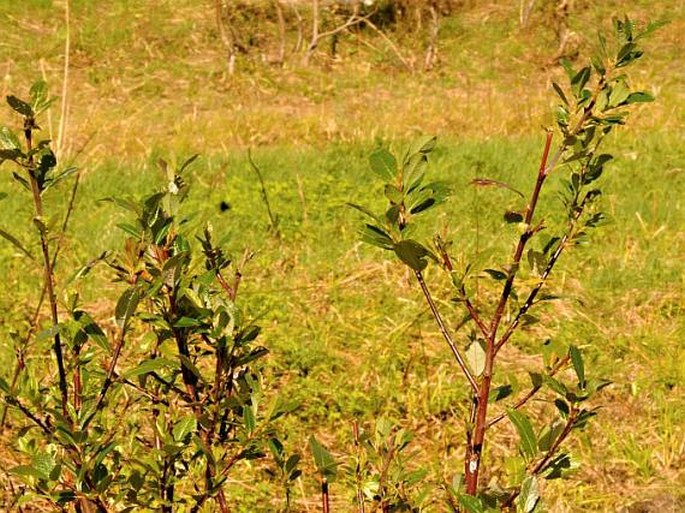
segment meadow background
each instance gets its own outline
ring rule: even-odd
[[[278,28],[271,1],[236,2],[241,16],[233,20],[250,45],[230,72],[212,1],[71,0],[68,30],[64,2],[45,0],[0,1],[0,94],[25,95],[32,82],[44,77],[54,94],[64,97],[65,37],[70,39],[66,112],[56,103],[42,128],[56,138],[63,118],[60,158],[83,169],[80,188],[58,275],[64,281],[79,265],[122,242],[125,234],[115,227],[126,215],[98,198],[142,194],[159,183],[158,158],[179,162],[198,152],[188,209],[197,227],[208,218],[236,256],[246,247],[257,253],[246,271],[240,300],[264,325],[267,384],[301,405],[283,423],[289,448],[308,455],[307,440],[313,433],[343,460],[353,449],[351,424],[386,417],[415,432],[413,464],[427,468],[436,488],[461,469],[463,427],[457,405],[468,393],[409,273],[381,253],[358,242],[359,215],[344,205],[349,201],[380,206],[366,158],[380,142],[398,149],[418,135],[435,134],[440,138],[430,166],[432,176],[448,182],[456,193],[426,229],[449,232],[459,255],[485,264],[513,241],[494,235],[501,229],[502,195],[468,185],[477,175],[505,181],[527,191],[531,186],[555,99],[550,86],[563,72],[557,61],[556,2],[536,2],[524,26],[519,2],[464,0],[439,19],[438,58],[429,71],[422,66],[429,39],[427,28],[404,23],[374,31],[341,31],[334,53],[325,39],[305,64],[302,53],[287,53],[282,63],[274,60]],[[655,93],[658,101],[637,109],[608,145],[617,159],[606,174],[603,205],[609,221],[591,236],[591,243],[564,256],[552,285],[565,298],[545,314],[544,323],[504,356],[506,363],[533,367],[525,347],[550,337],[581,346],[593,371],[615,382],[598,399],[604,404],[597,421],[572,441],[583,468],[567,481],[550,482],[545,490],[550,511],[676,512],[685,510],[685,220],[684,7],[682,1],[574,1],[570,2],[566,24],[573,37],[566,53],[587,55],[600,28],[609,28],[611,16],[672,20],[646,43],[647,57],[632,71],[632,86]],[[11,331],[36,305],[41,277],[11,245],[0,239],[0,370],[13,367]],[[253,478],[261,469],[251,468],[231,480],[238,511],[271,511],[269,488]],[[103,269],[80,292],[102,320],[110,319],[118,290]],[[0,229],[30,224],[31,206],[21,202],[5,169],[0,190],[9,194],[0,204]],[[300,511],[319,511],[312,460],[305,455],[305,472],[293,494]],[[274,236],[247,153],[249,147],[263,175],[281,236]],[[512,449],[516,433],[504,426],[491,438],[490,455]],[[350,489],[333,486],[334,511],[352,510]],[[55,212],[64,211],[67,193],[47,198]],[[16,118],[4,107],[1,124],[16,125]],[[552,204],[562,184],[556,183],[544,199]],[[0,455],[3,469],[17,464],[3,451]],[[339,18],[323,20],[334,28]],[[426,511],[442,511],[435,502]]]

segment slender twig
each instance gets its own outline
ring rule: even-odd
[[[36,216],[37,220],[42,223],[43,213],[43,206],[41,192],[35,172],[34,158],[31,152],[33,148],[32,131],[36,128],[35,121],[31,116],[25,119],[24,133],[27,149],[29,178]],[[45,226],[41,225],[39,229],[40,241],[44,264],[45,286],[50,305],[53,328],[57,328],[59,324],[59,317],[57,309],[57,301],[54,289],[54,273],[48,245],[48,241]],[[53,349],[58,368],[62,412],[65,418],[68,418],[68,388],[60,335],[57,329],[54,335]]]
[[[408,71],[413,72],[413,67],[409,61],[402,55],[398,48],[386,34],[368,19],[364,19],[364,23],[381,37],[388,45]]]
[[[39,300],[29,322],[29,328],[18,349],[17,359],[13,373],[13,377],[10,386],[10,391],[14,391],[20,374],[25,366],[23,357],[27,350],[30,341],[38,325],[38,321],[47,292],[46,283],[42,288]],[[52,269],[56,267],[57,261],[71,217],[73,213],[80,180],[80,173],[77,173],[72,188],[65,216],[61,228],[60,233],[55,245],[55,249],[52,258]],[[7,405],[4,403],[0,417],[0,430],[5,426],[7,413]]]
[[[531,226],[541,190],[548,173],[548,168],[547,164],[553,133],[548,132],[536,183],[529,202],[526,208],[524,223],[528,228],[521,235],[515,250],[512,262],[509,269],[508,275],[492,320],[490,328],[490,333],[494,339],[500,322],[513,287],[513,283],[517,274],[522,256],[526,245],[532,235]]]
[[[362,486],[361,457],[361,451],[358,422],[354,420],[352,426],[356,456],[355,472],[356,482],[356,496],[358,508],[358,513],[365,513],[364,495]]]
[[[64,59],[61,106],[60,120],[56,147],[58,158],[62,156],[64,140],[66,139],[66,134],[68,111],[68,93],[70,58],[70,45],[71,41],[70,22],[70,0],[65,0],[65,27],[66,33],[65,38]]]
[[[569,224],[567,231],[559,241],[557,247],[549,259],[545,268],[541,274],[538,282],[535,287],[531,290],[526,300],[519,310],[516,316],[500,339],[496,344],[495,351],[498,352],[501,348],[511,337],[519,325],[522,318],[533,305],[537,296],[547,281],[556,263],[566,247],[572,235],[575,224],[582,215],[584,211],[587,201],[587,196],[574,212]]]
[[[35,415],[24,405],[20,402],[17,398],[9,396],[5,396],[4,401],[8,404],[15,407],[21,411],[24,415],[38,426],[47,435],[51,437],[53,433],[49,426]]]
[[[482,320],[477,310],[469,298],[464,285],[462,284],[460,291],[461,301],[463,301],[470,316],[478,326],[486,340],[490,337],[490,334],[488,328]],[[440,238],[437,238],[436,242],[440,255],[442,259],[442,263],[448,272],[453,272],[454,268],[450,257]]]
[[[542,387],[542,383],[534,386],[511,407],[515,410],[518,410],[537,394]],[[548,373],[548,376],[552,377],[565,367],[571,357],[567,355],[556,363]],[[490,428],[508,416],[505,412],[491,419],[487,423],[486,428]]]
[[[416,276],[432,314],[442,334],[449,346],[457,362],[470,384],[474,392],[478,393],[479,388],[478,384],[469,369],[447,329],[433,299],[420,271],[415,271]]]
[[[309,59],[321,40],[339,33],[353,26],[363,23],[370,23],[368,20],[377,12],[374,10],[365,16],[358,16],[355,12],[348,18],[346,22],[339,26],[326,32],[320,33],[318,31],[318,23],[312,26],[317,28],[315,33],[313,29],[312,39],[308,48],[307,53],[305,58],[305,62]]]
[[[329,495],[329,491],[328,482],[326,478],[322,476],[321,483],[322,509],[322,513],[330,513]]]
[[[280,237],[280,231],[278,228],[278,222],[276,217],[273,213],[270,204],[263,176],[259,168],[252,159],[251,151],[248,147],[248,160],[252,168],[256,174],[260,183],[262,198],[266,208],[271,228],[274,233],[277,237]]]
[[[115,373],[115,369],[122,349],[124,345],[127,328],[126,323],[124,323],[121,328],[116,342],[114,351],[107,374],[97,398],[95,405],[92,411],[83,423],[82,429],[85,430],[101,407],[107,392],[113,382],[113,377]]]
[[[462,287],[461,291],[463,299],[465,306],[470,316],[478,326],[481,332],[486,340],[490,338],[490,332],[488,328],[482,320],[475,307],[470,300],[466,295],[465,287]]]

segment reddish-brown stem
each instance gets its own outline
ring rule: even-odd
[[[520,263],[526,244],[532,235],[531,226],[541,190],[548,173],[547,162],[553,134],[548,132],[535,186],[529,202],[526,208],[526,212],[524,222],[526,229],[524,233],[520,236],[501,296],[493,317],[490,329],[491,337],[494,340],[502,316],[513,287],[513,283],[518,271]]]
[[[469,428],[467,439],[468,444],[465,461],[465,489],[467,494],[473,495],[477,493],[480,465],[487,424],[487,417],[488,401],[493,375],[494,361],[496,354],[496,341],[497,331],[512,290],[514,282],[526,244],[534,232],[531,226],[541,190],[547,175],[547,162],[552,140],[552,133],[548,132],[535,186],[526,210],[525,219],[526,230],[520,237],[514,255],[512,263],[489,329],[486,341],[485,363],[480,385],[476,387],[476,394],[474,398],[475,416],[473,428]]]
[[[474,306],[466,295],[466,291],[464,287],[462,287],[461,292],[464,299],[464,303],[467,310],[469,314],[479,328],[482,334],[486,340],[490,338],[490,333],[488,328],[482,320]]]
[[[322,513],[330,513],[329,496],[328,483],[326,478],[322,478],[321,483],[322,508]]]
[[[125,324],[121,327],[114,351],[105,380],[98,395],[95,406],[87,419],[83,423],[82,429],[85,430],[100,409],[107,393],[113,381],[113,377],[115,374],[115,369],[122,349],[124,345],[126,332],[126,326]]]
[[[442,334],[449,346],[453,354],[455,359],[469,382],[475,394],[478,393],[478,384],[468,368],[466,363],[451,337],[436,306],[420,271],[415,271],[416,276],[432,314]]]
[[[575,224],[581,216],[584,211],[586,200],[583,200],[579,207],[575,210],[569,224],[567,231],[562,237],[544,269],[537,284],[531,291],[525,302],[520,308],[518,313],[496,345],[495,352],[497,353],[500,349],[511,337],[520,323],[521,319],[533,305],[536,298],[549,277],[556,263],[567,245],[572,233]]]
[[[468,297],[466,291],[465,286],[461,285],[460,292],[466,308],[470,316],[478,326],[486,340],[489,338],[489,332],[487,327],[480,317],[476,309]],[[443,264],[448,271],[452,272],[454,269],[449,255],[440,242],[438,242],[438,245]]]

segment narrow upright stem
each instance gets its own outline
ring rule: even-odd
[[[526,245],[533,233],[531,226],[541,190],[549,171],[548,170],[547,163],[553,135],[552,132],[548,132],[535,186],[528,204],[526,210],[524,222],[526,229],[519,239],[502,293],[494,315],[492,321],[490,329],[491,338],[495,339],[497,330],[513,287],[513,283],[517,274],[522,256]]]
[[[330,513],[329,495],[328,482],[326,478],[322,478],[321,484],[322,504],[322,513]]]
[[[489,329],[486,344],[484,370],[474,398],[473,425],[467,431],[467,448],[465,462],[465,487],[467,495],[475,495],[477,491],[481,458],[487,425],[487,412],[489,400],[489,395],[493,377],[494,362],[496,354],[496,343],[497,331],[507,303],[510,297],[514,282],[526,244],[535,231],[532,227],[532,223],[539,196],[547,174],[547,163],[552,140],[552,133],[548,132],[535,186],[526,210],[525,219],[526,231],[520,236],[508,274],[507,279],[504,286]]]
[[[45,285],[50,306],[52,323],[55,330],[53,348],[58,368],[59,383],[62,413],[66,419],[68,415],[68,388],[60,335],[57,329],[59,322],[56,297],[54,289],[54,275],[52,263],[49,252],[48,242],[45,230],[41,225],[39,229],[41,248],[43,258],[45,281]],[[34,204],[36,217],[42,224],[43,212],[43,206],[40,188],[37,179],[33,156],[28,158],[29,178]],[[32,131],[35,127],[33,118],[26,118],[24,133],[28,154],[32,152]]]

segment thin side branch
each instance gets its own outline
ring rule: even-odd
[[[537,385],[532,387],[529,391],[514,404],[513,409],[517,410],[524,406],[525,404],[537,394],[542,387],[542,385]],[[564,368],[569,361],[570,357],[568,355],[559,360],[549,372],[548,375],[552,377],[557,374],[560,370]],[[487,423],[486,428],[489,428],[496,424],[507,417],[506,412],[493,418]]]
[[[408,71],[412,72],[414,71],[413,67],[409,61],[402,55],[399,49],[385,33],[374,24],[370,20],[366,19],[365,24],[379,35],[387,44],[406,68]]]
[[[426,300],[437,324],[442,334],[449,346],[457,362],[470,384],[473,391],[477,394],[479,390],[478,384],[469,369],[447,329],[431,295],[420,271],[414,271]]]
[[[518,313],[501,338],[497,343],[495,349],[497,353],[501,348],[511,337],[519,325],[522,318],[532,306],[537,296],[547,281],[556,263],[566,247],[571,236],[575,222],[582,216],[587,200],[583,200],[579,207],[574,213],[569,225],[568,229],[559,242],[558,246],[551,256],[541,275],[537,284],[531,291],[525,302],[520,308]]]
[[[573,409],[569,415],[564,428],[551,447],[545,455],[531,471],[531,475],[538,475],[555,455],[561,445],[569,435],[577,418],[578,410]],[[511,493],[501,506],[503,511],[512,506],[515,500],[520,494],[520,488]]]
[[[278,222],[271,208],[265,184],[261,171],[252,158],[251,149],[248,148],[247,156],[250,164],[257,176],[260,184],[262,198],[266,208],[271,228],[276,236],[280,236],[280,232],[278,228]]]

